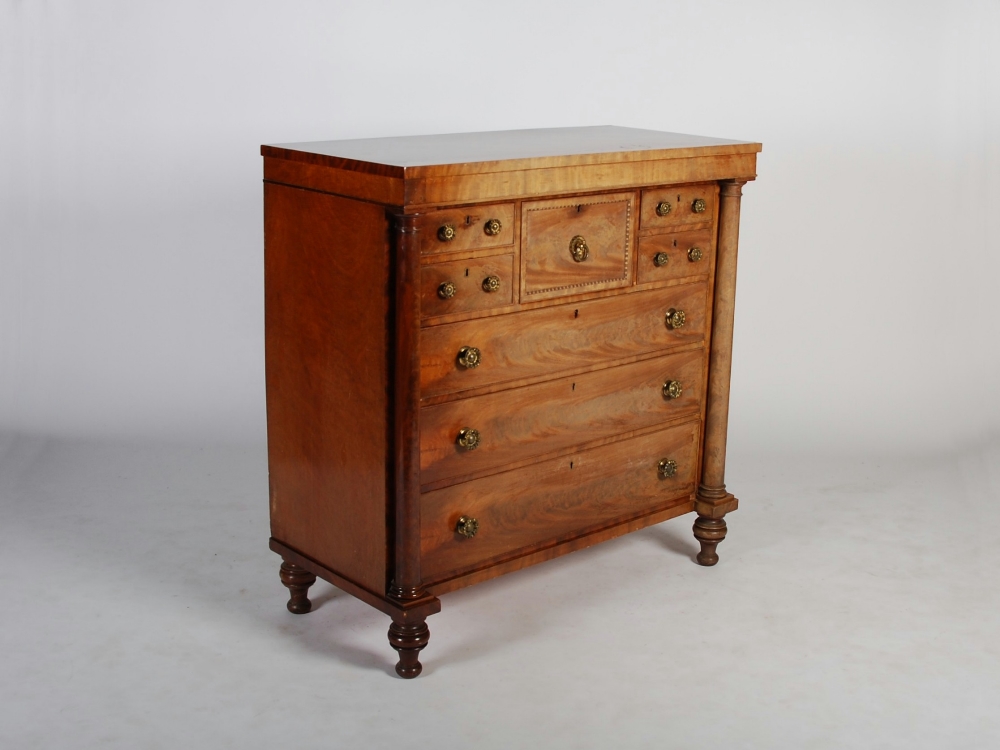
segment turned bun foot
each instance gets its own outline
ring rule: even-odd
[[[726,538],[727,526],[724,518],[713,518],[702,516],[698,516],[694,523],[693,529],[694,535],[701,545],[701,550],[697,556],[697,562],[704,566],[713,566],[720,560],[716,550],[717,546]]]
[[[287,562],[282,562],[280,569],[280,576],[282,583],[290,590],[290,598],[287,604],[287,609],[294,614],[304,614],[311,611],[312,604],[308,597],[308,588],[316,582],[316,576],[300,566]]]
[[[388,637],[390,644],[399,654],[399,660],[395,667],[396,674],[405,679],[411,679],[416,677],[422,672],[422,666],[419,660],[419,653],[427,644],[429,640],[429,629],[424,620],[412,622],[392,622],[388,631]]]

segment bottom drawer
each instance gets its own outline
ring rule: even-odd
[[[562,542],[606,525],[684,502],[694,490],[700,422],[689,422],[644,435],[423,494],[421,498],[422,574],[428,584],[547,543]],[[460,518],[474,519],[479,528],[471,538],[457,531]],[[664,476],[659,467],[664,460],[675,462],[672,476]]]

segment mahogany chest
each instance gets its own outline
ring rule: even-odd
[[[390,615],[389,642],[399,652],[398,675],[413,678],[421,671],[418,654],[429,640],[426,617],[440,611],[440,595],[693,511],[701,565],[717,563],[716,545],[726,537],[725,515],[738,507],[724,480],[741,187],[754,177],[760,144],[619,127],[589,127],[289,144],[264,147],[266,375],[272,549],[282,557],[281,579],[291,592],[288,609],[297,615],[310,611],[308,589],[318,576]]]

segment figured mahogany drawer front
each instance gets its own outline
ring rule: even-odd
[[[421,330],[421,395],[426,397],[455,392],[526,378],[537,377],[665,349],[674,346],[703,340],[708,304],[706,283],[694,283],[613,297],[425,328]],[[460,362],[460,352],[471,348],[477,349],[477,366],[467,367]],[[671,310],[685,315],[683,325],[668,325],[666,314]]]
[[[424,318],[446,314],[472,311],[507,305],[513,303],[513,289],[512,285],[514,257],[512,253],[491,257],[451,261],[421,266],[421,314]]]
[[[642,436],[567,455],[503,473],[421,494],[421,533],[422,573],[429,583],[542,546],[568,540],[599,528],[688,501],[694,488],[698,456],[699,422],[689,422]]]
[[[499,392],[421,408],[421,484],[427,484],[454,477],[466,476],[579,444],[655,425],[675,417],[699,413],[703,391],[703,350],[699,349]],[[478,442],[470,449],[460,445],[459,438],[463,430],[475,430]]]
[[[512,245],[514,240],[514,204],[508,203],[450,209],[432,212],[419,217],[417,238],[422,254],[442,253]]]
[[[526,202],[522,206],[522,233],[523,301],[542,299],[626,286],[630,283],[630,226],[633,209],[633,193],[622,193],[581,198]]]
[[[637,263],[638,284],[644,283],[708,275],[714,255],[714,232],[710,229],[653,235],[640,238]]]
[[[691,185],[682,185],[642,191],[640,227],[644,229],[660,227],[671,228],[712,222],[714,218],[717,189],[717,182]]]

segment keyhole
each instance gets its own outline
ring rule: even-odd
[[[574,318],[578,318],[578,313],[579,313],[578,309],[574,311]]]
[[[465,222],[467,226],[472,224],[472,217],[470,216],[466,216],[466,220]]]
[[[572,384],[572,388],[571,390],[575,391],[575,383]]]
[[[681,200],[681,196],[679,193],[677,196],[677,201],[679,204]]]
[[[676,247],[677,247],[677,241],[675,238],[673,241],[673,246]]]
[[[570,469],[573,469],[574,467],[574,463],[572,460],[570,463]]]
[[[465,271],[465,276],[468,277],[469,275],[469,271],[468,267]]]
[[[580,213],[582,210],[582,204],[578,204],[576,208],[577,208],[577,212]]]

